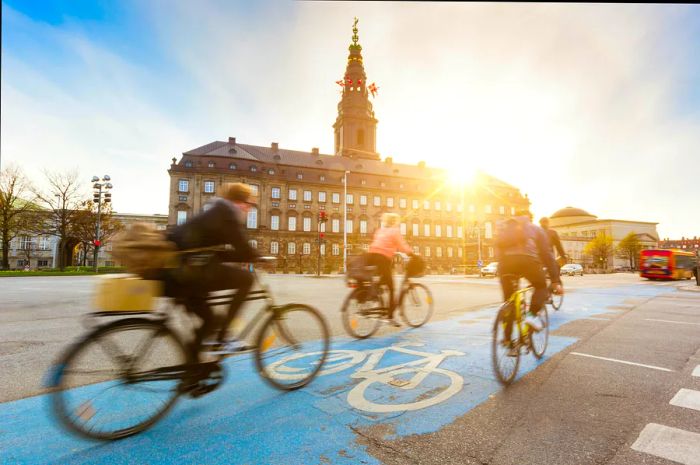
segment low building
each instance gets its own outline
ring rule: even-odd
[[[584,254],[584,248],[592,239],[599,235],[604,234],[613,239],[613,250],[617,247],[621,240],[630,233],[636,234],[642,249],[657,247],[659,241],[656,227],[658,223],[612,219],[600,219],[584,210],[572,207],[566,207],[559,210],[550,216],[550,227],[559,233],[563,247],[571,262],[582,264],[588,268],[593,266],[592,259]],[[617,257],[614,251],[608,259],[608,266],[614,269],[624,269],[630,266],[628,259]]]
[[[700,255],[700,239],[695,235],[692,239],[690,238],[681,237],[681,239],[672,240],[667,238],[663,240],[659,241],[659,248],[668,249],[678,249],[687,251],[691,251],[696,253],[696,255]]]

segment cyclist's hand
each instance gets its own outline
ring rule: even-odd
[[[557,295],[562,295],[564,294],[564,290],[562,285],[559,283],[557,283],[552,285],[552,292]]]

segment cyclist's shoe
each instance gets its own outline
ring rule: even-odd
[[[530,327],[533,331],[537,332],[542,331],[543,327],[540,321],[537,317],[530,315],[529,315],[524,319],[524,323]]]
[[[202,351],[211,355],[227,355],[248,350],[251,348],[243,341],[234,337],[224,341],[213,340],[215,341],[204,341],[202,344]]]
[[[384,317],[386,318],[382,318],[381,321],[392,326],[396,327],[400,327],[401,326],[394,318]]]
[[[510,357],[517,357],[519,354],[519,347],[512,341],[503,341],[502,343],[503,347],[508,349],[507,356]]]

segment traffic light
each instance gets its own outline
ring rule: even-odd
[[[327,215],[328,214],[324,211],[320,211],[319,214],[318,219],[320,223],[324,223],[328,220]]]

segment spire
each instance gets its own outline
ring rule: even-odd
[[[352,31],[352,41],[348,48],[349,52],[345,73],[343,80],[336,82],[342,87],[342,98],[338,105],[338,115],[334,125],[335,137],[335,153],[339,155],[363,158],[380,159],[376,151],[376,120],[369,97],[368,91],[374,96],[377,86],[368,86],[361,52],[363,47],[359,44],[358,27],[359,20],[355,16]]]

